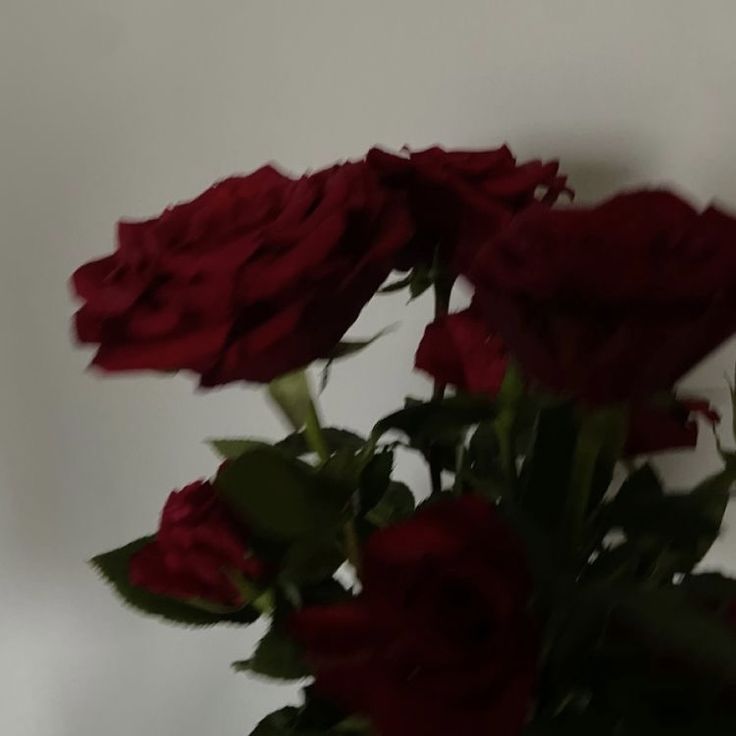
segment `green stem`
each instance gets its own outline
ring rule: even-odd
[[[326,462],[330,457],[330,451],[323,434],[318,411],[314,401],[310,399],[310,406],[307,412],[304,428],[305,435],[308,445],[317,455],[322,463]],[[346,557],[360,577],[361,567],[360,544],[354,519],[350,518],[343,526],[344,547]]]
[[[570,478],[569,492],[562,531],[565,535],[565,542],[571,554],[577,555],[585,551],[589,543],[585,540],[586,523],[589,517],[594,478],[598,461],[602,457],[612,464],[620,459],[628,429],[628,410],[626,406],[615,405],[599,409],[584,411],[580,422]]]
[[[326,461],[330,458],[329,448],[323,434],[317,408],[312,400],[306,416],[304,431],[306,440],[309,446],[317,455],[322,463]]]
[[[268,386],[268,393],[283,415],[296,432],[303,430],[309,447],[317,454],[323,463],[329,458],[330,452],[322,431],[318,410],[313,398],[308,375],[304,369],[285,374],[271,381]]]
[[[362,565],[360,547],[360,543],[354,519],[350,519],[344,524],[343,531],[345,547],[345,553],[348,561],[354,568],[359,579],[362,571]]]
[[[586,432],[584,425],[577,440],[570,482],[566,523],[564,526],[566,537],[569,543],[571,552],[576,553],[581,547],[583,530],[590,500],[593,479],[601,445],[597,437]]]
[[[437,275],[434,285],[434,321],[444,318],[448,314],[449,310],[453,281]],[[437,448],[431,446],[427,459],[429,464],[431,485],[431,496],[438,496],[442,491],[442,463]],[[432,395],[432,401],[441,401],[445,394],[446,384],[435,380]]]
[[[503,472],[508,482],[510,491],[514,492],[518,483],[516,461],[515,432],[515,408],[508,408],[501,411],[494,422],[495,430],[499,445],[499,453]]]
[[[462,475],[463,465],[465,461],[466,448],[464,443],[462,443],[457,446],[456,450],[455,473],[455,478],[453,487],[453,491],[457,496],[463,493],[463,477]]]

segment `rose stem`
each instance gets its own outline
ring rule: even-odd
[[[310,410],[307,415],[305,426],[305,434],[308,444],[317,455],[321,463],[325,463],[330,457],[330,452],[323,433],[318,411],[313,398],[310,402]],[[354,568],[359,578],[361,569],[359,541],[353,518],[345,522],[343,529],[345,552],[347,559]]]
[[[435,276],[434,289],[434,319],[439,320],[448,315],[453,282],[441,274]],[[436,496],[442,492],[442,469],[441,458],[436,447],[430,447],[428,458],[430,468],[431,490],[431,495]],[[440,401],[444,396],[446,387],[445,383],[435,380],[432,395],[432,401]]]

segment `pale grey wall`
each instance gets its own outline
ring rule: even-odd
[[[247,654],[255,633],[232,630],[192,633],[160,625],[123,610],[83,563],[86,557],[151,529],[168,490],[215,468],[202,437],[246,432],[270,435],[279,429],[257,392],[235,388],[198,396],[187,379],[123,378],[103,382],[83,373],[86,356],[71,349],[67,333],[72,308],[64,280],[76,265],[111,248],[114,221],[121,215],[151,215],[173,200],[191,196],[217,178],[276,158],[294,170],[361,153],[372,144],[494,146],[507,139],[520,155],[561,156],[583,195],[599,195],[640,180],[674,182],[703,201],[715,195],[736,209],[736,5],[730,0],[363,0],[0,0],[0,692],[0,732],[9,736],[202,736],[239,736],[285,697],[278,689],[230,674],[227,662]],[[402,316],[403,328],[353,363],[354,374],[339,367],[324,399],[334,421],[367,426],[410,391],[425,391],[426,383],[405,373],[428,306],[422,301],[403,313],[399,296],[373,306],[355,331],[366,335]],[[714,388],[736,355],[732,348],[692,379],[698,387]],[[700,455],[677,473],[702,473],[713,457],[705,444]],[[736,531],[720,549],[720,560],[734,560]]]

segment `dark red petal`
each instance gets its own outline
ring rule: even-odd
[[[72,277],[72,285],[77,295],[84,300],[96,296],[108,277],[112,274],[117,266],[116,258],[113,254],[103,258],[86,263],[75,271]]]
[[[508,360],[505,347],[499,337],[490,330],[477,304],[466,310],[449,315],[428,325],[416,355],[415,366],[433,376],[436,380],[470,391],[495,395],[500,387],[506,372]]]
[[[720,414],[706,399],[692,399],[679,399],[679,403],[689,412],[700,416],[713,425],[718,424],[722,418]]]
[[[697,423],[690,420],[687,413],[674,411],[664,408],[658,408],[647,406],[637,406],[632,409],[625,451],[627,455],[645,454],[694,447],[697,442],[698,430]]]
[[[446,324],[434,322],[427,326],[415,356],[415,367],[428,374],[437,381],[464,389],[466,388],[462,360],[452,341],[449,331]]]
[[[498,149],[484,150],[457,150],[447,151],[438,146],[411,153],[411,160],[423,168],[429,165],[450,166],[457,171],[472,176],[478,176],[500,169],[505,170],[512,167],[515,160],[508,147],[504,145]]]
[[[127,315],[125,333],[126,339],[133,341],[144,341],[160,338],[165,339],[174,333],[179,325],[182,317],[179,311],[167,305],[161,306],[152,306],[140,305]]]
[[[382,175],[389,176],[404,176],[413,172],[413,167],[408,156],[401,156],[390,153],[378,148],[373,148],[368,153],[366,157],[366,162]]]
[[[81,343],[93,344],[98,343],[102,340],[104,332],[104,321],[98,316],[85,307],[83,307],[74,315],[74,327],[77,338]]]
[[[357,600],[326,606],[317,606],[305,608],[293,614],[290,619],[289,627],[295,637],[307,651],[311,660],[319,667],[334,667],[346,662],[353,662],[369,658],[374,652],[373,646],[381,624],[372,616],[370,611]]]
[[[81,267],[73,274],[72,279],[73,286],[78,296],[85,300],[89,309],[102,315],[120,315],[133,305],[140,296],[144,289],[146,284],[145,280],[119,274],[116,256],[109,256],[102,259],[90,262]]]
[[[230,325],[219,325],[153,342],[110,344],[103,344],[94,359],[93,364],[109,372],[140,370],[174,371],[184,369],[199,371],[206,369],[216,358],[220,351],[230,330]]]
[[[492,332],[477,305],[473,304],[470,308],[447,317],[446,327],[463,365],[465,387],[471,391],[495,395],[500,388],[507,370],[508,360],[506,348],[498,335]]]
[[[319,266],[341,244],[346,225],[344,212],[334,212],[306,234],[301,241],[292,244],[281,255],[253,262],[247,269],[248,287],[244,294],[249,301],[263,301],[277,296],[307,277],[311,270]]]

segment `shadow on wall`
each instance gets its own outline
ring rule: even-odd
[[[568,177],[568,181],[576,193],[574,202],[578,204],[588,204],[609,198],[620,191],[666,183],[651,174],[661,170],[661,159],[664,153],[660,151],[656,141],[648,140],[638,134],[617,132],[603,137],[583,133],[579,140],[571,142],[566,135],[523,136],[511,146],[520,161],[536,158],[544,160],[557,159],[560,163],[560,172]]]
[[[573,155],[560,155],[561,171],[568,176],[568,180],[576,193],[575,203],[588,203],[607,198],[622,189],[634,187],[643,180],[643,168],[640,164],[628,163],[624,161],[611,161],[577,158]]]

